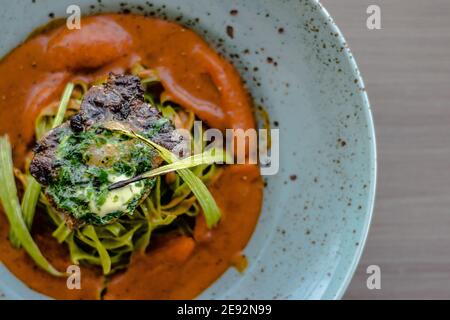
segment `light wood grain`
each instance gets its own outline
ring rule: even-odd
[[[446,0],[322,0],[323,4],[331,14],[346,37],[360,67],[373,109],[378,141],[379,167],[377,197],[373,222],[363,257],[345,297],[349,299],[433,299],[450,298],[450,1]],[[381,6],[382,30],[367,30],[366,25],[366,9],[371,3]],[[366,286],[366,267],[372,264],[380,265],[382,274],[381,290],[368,290]]]

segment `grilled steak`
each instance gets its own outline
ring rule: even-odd
[[[70,221],[100,225],[108,223],[126,213],[131,214],[144,196],[149,193],[153,185],[153,180],[140,181],[118,190],[108,191],[107,187],[114,182],[132,177],[159,166],[162,160],[154,150],[141,142],[103,128],[102,123],[113,121],[118,122],[139,133],[170,150],[174,150],[182,144],[182,138],[176,134],[169,120],[163,117],[156,108],[144,102],[144,90],[138,77],[111,74],[105,84],[92,87],[85,95],[81,104],[80,111],[67,122],[52,130],[39,141],[34,149],[35,154],[30,166],[30,172],[45,188],[46,195],[57,210],[69,216]]]

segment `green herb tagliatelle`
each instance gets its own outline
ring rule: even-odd
[[[41,191],[41,187],[39,183],[28,173],[27,178],[28,182],[26,186],[24,194],[21,205],[22,209],[23,216],[28,229],[31,229],[32,224],[36,208]],[[54,128],[62,124],[64,117],[66,113],[70,98],[72,94],[74,87],[74,83],[68,83],[66,86],[61,99],[56,116],[53,121],[52,128]]]
[[[0,138],[0,198],[7,217],[10,224],[10,228],[16,239],[21,246],[22,246],[38,266],[55,276],[60,276],[63,274],[58,271],[47,261],[34,241],[29,231],[23,218],[22,213],[17,194],[13,170],[13,165],[11,147],[9,140],[5,135]]]
[[[3,136],[1,145],[2,151],[2,158],[1,169],[5,174],[1,176],[1,180],[2,186],[7,187],[11,193],[9,200],[2,196],[2,202],[5,208],[5,211],[14,212],[15,215],[7,214],[11,227],[9,236],[11,244],[16,247],[23,245],[25,249],[36,262],[40,266],[45,270],[54,275],[62,275],[47,262],[30,236],[28,237],[32,224],[37,204],[40,196],[41,188],[40,184],[28,173],[26,177],[27,182],[19,211],[15,203],[18,199],[14,179],[8,183],[5,179],[8,179],[7,169],[13,169],[12,158],[10,162],[5,158],[8,154],[7,149],[10,148],[8,139]],[[65,88],[59,106],[56,116],[53,121],[52,128],[59,126],[63,121],[72,92],[74,87],[74,83],[68,83]],[[21,222],[17,220],[16,216],[19,212],[28,232],[25,234],[21,227]],[[11,218],[15,218],[15,223],[11,223]],[[6,197],[6,192],[2,194]],[[26,242],[26,245],[21,242]]]

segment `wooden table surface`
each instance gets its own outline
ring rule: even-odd
[[[349,299],[450,299],[450,0],[322,0],[323,4],[331,14],[346,37],[360,67],[371,102],[377,135],[378,153],[378,184],[374,218],[363,257],[345,297]],[[373,3],[381,8],[381,30],[369,30],[366,26],[366,8]],[[368,265],[378,265],[381,269],[381,290],[368,290],[366,284],[367,277],[366,270]]]

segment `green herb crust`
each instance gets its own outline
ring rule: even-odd
[[[56,156],[58,171],[56,179],[47,187],[46,192],[57,208],[71,215],[76,219],[87,224],[101,225],[109,223],[124,214],[132,214],[144,196],[148,195],[154,184],[154,179],[148,179],[137,182],[130,186],[133,192],[128,192],[128,197],[120,198],[120,194],[123,190],[114,193],[108,190],[108,186],[119,179],[130,178],[150,170],[158,160],[158,156],[155,151],[144,143],[99,127],[93,127],[88,130],[77,133],[70,130],[62,130],[60,143],[57,149]]]

